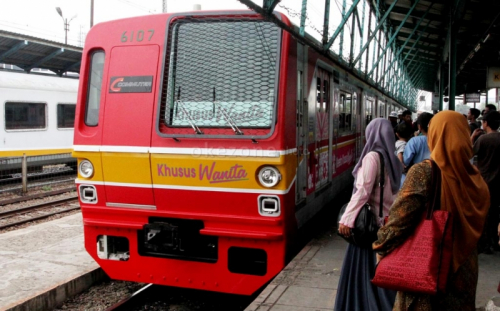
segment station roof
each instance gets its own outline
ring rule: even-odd
[[[443,63],[445,94],[448,83],[448,64],[450,41],[449,34],[450,24],[454,23],[456,27],[456,94],[484,91],[486,87],[486,73],[487,67],[500,65],[500,1],[462,0],[435,0],[429,1],[419,0],[385,0],[379,5],[384,9],[390,8],[393,3],[395,3],[389,16],[391,25],[395,29],[402,25],[397,37],[397,45],[403,46],[408,39],[403,55],[409,55],[405,62],[408,72],[415,75],[424,75],[424,90],[433,91],[438,75],[439,64]],[[420,39],[412,49],[415,38],[421,35]],[[413,39],[408,40],[415,28],[417,35],[413,34]],[[415,27],[423,16],[423,19],[419,27]],[[408,14],[409,18],[402,22]]]
[[[397,77],[389,77],[398,80],[403,76],[403,83],[410,84],[414,88],[434,92],[439,82],[447,95],[451,79],[455,89],[455,95],[486,90],[486,71],[489,66],[500,66],[500,1],[466,0],[342,0],[344,20],[336,19],[329,24],[329,11],[325,9],[325,16],[322,29],[323,40],[320,45],[309,42],[310,46],[328,55],[331,43],[338,39],[339,29],[329,29],[332,23],[340,28],[345,27],[347,20],[356,17],[358,26],[362,22],[359,13],[364,10],[364,4],[368,3],[370,10],[377,18],[375,30],[370,30],[362,42],[365,46],[361,52],[355,51],[354,61],[348,60],[344,66],[354,72],[358,61],[369,42],[379,29],[383,29],[388,45],[380,47],[385,52],[390,46],[398,64],[405,68],[405,72]],[[272,16],[272,10],[285,0],[239,0],[253,10],[268,18],[300,39],[303,34],[295,31],[298,27],[288,27]],[[380,89],[399,100],[405,101],[406,95],[413,95],[415,91],[405,92],[394,92],[394,88],[385,86],[386,81],[378,77],[373,69],[359,74],[375,87]],[[318,7],[322,5],[330,10],[340,8],[339,0],[308,0]],[[450,45],[456,56],[456,72],[455,79],[449,78],[450,58]],[[308,18],[306,12],[307,0],[303,0],[301,12],[294,11],[301,20],[301,32],[303,27],[302,21]],[[385,72],[386,61],[378,59],[376,63],[381,65]],[[341,56],[336,58],[342,63]],[[370,37],[367,44],[366,37]]]
[[[79,47],[63,44],[56,42],[16,33],[0,30],[0,63],[12,64],[17,66],[28,72],[34,68],[48,69],[60,75],[68,71],[75,72],[79,72],[82,54],[83,49]]]

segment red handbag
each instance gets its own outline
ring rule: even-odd
[[[433,295],[439,291],[444,293],[451,262],[452,248],[452,221],[450,212],[439,210],[440,200],[441,174],[439,168],[432,160],[432,178],[431,189],[433,198],[427,204],[427,210],[424,214],[414,233],[398,247],[384,257],[377,266],[372,283],[377,286],[399,291],[420,293]]]

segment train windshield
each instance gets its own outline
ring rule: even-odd
[[[280,39],[281,35],[280,28],[271,23],[260,20],[225,20],[203,19],[198,21],[194,20],[182,20],[173,24],[170,29],[165,75],[162,113],[164,134],[175,133],[217,135],[242,135],[265,136],[270,134],[274,125]]]

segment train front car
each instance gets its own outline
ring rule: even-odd
[[[97,25],[89,33],[83,55],[80,86],[75,127],[74,156],[78,158],[79,174],[77,182],[84,221],[85,245],[87,250],[111,278],[125,280],[248,295],[253,293],[278,273],[285,265],[286,246],[296,227],[295,214],[295,177],[297,165],[295,125],[296,82],[287,82],[288,71],[295,72],[295,59],[289,64],[290,37],[277,26],[249,12],[197,13],[178,15],[158,15],[114,21]],[[289,23],[285,16],[280,16],[285,23]]]

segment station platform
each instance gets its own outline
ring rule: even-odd
[[[105,276],[93,259],[87,254],[83,246],[83,227],[81,213],[72,215],[55,220],[0,234],[0,269],[2,277],[0,279],[0,310],[28,310],[32,311],[41,310],[51,310],[69,297],[81,292]]]
[[[322,233],[306,245],[299,253],[287,266],[261,293],[244,311],[314,311],[333,310],[335,303],[338,282],[347,244],[343,239],[336,234],[336,227],[331,227],[330,229]],[[500,296],[497,290],[500,279],[500,252],[496,252],[492,255],[479,254],[479,277],[476,298],[476,310],[500,310],[500,300],[496,299],[492,301],[493,297]]]
[[[51,310],[69,297],[76,295],[105,277],[104,273],[83,248],[83,230],[81,213],[21,229],[0,234],[0,270],[2,274],[0,281],[0,310],[18,311],[25,310],[35,311],[40,310]],[[288,265],[261,293],[244,311],[284,311],[333,310],[338,280],[347,243],[335,234],[335,228],[331,227],[322,232],[306,245]],[[491,298],[500,295],[496,292],[500,277],[500,251],[492,255],[480,254],[479,259],[479,278],[476,303],[478,310],[484,310],[487,303],[492,303]],[[498,298],[494,304],[500,306]]]

